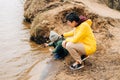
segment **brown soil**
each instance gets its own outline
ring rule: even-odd
[[[65,61],[58,61],[58,65],[59,69],[55,69],[58,70],[53,74],[48,74],[50,75],[46,77],[45,80],[119,80],[120,78],[120,53],[120,32],[119,34],[120,26],[120,12],[113,10],[109,8],[104,4],[103,4],[99,2],[98,4],[98,0],[74,0],[67,0],[64,2],[57,1],[53,1],[44,5],[43,3],[42,5],[42,1],[43,1],[44,4],[44,0],[40,1],[41,3],[38,3],[37,4],[36,0],[28,0],[30,1],[26,1],[25,8],[25,17],[33,20],[31,26],[31,35],[34,39],[36,42],[40,40],[39,38],[42,36],[43,36],[42,41],[45,37],[46,39],[49,35],[49,31],[52,29],[61,34],[65,32],[70,30],[71,28],[68,27],[65,22],[66,22],[65,19],[66,14],[72,11],[74,11],[78,13],[86,16],[91,19],[92,19],[93,23],[92,28],[96,37],[97,43],[97,50],[95,54],[89,57],[90,58],[86,60],[85,66],[83,69],[76,71],[71,71],[66,64],[69,59],[67,59],[65,63]],[[36,9],[40,9],[43,11],[38,11],[37,15],[34,10]],[[37,79],[38,78],[33,78],[35,75],[35,74],[33,74],[31,80]],[[30,13],[35,17],[31,17]],[[36,74],[38,73],[39,75],[39,71],[36,71]],[[42,8],[39,7],[40,4],[41,4]],[[28,73],[32,73],[32,71]],[[37,7],[32,7],[35,6]],[[32,10],[34,11],[29,11]],[[36,66],[39,67],[41,66]]]

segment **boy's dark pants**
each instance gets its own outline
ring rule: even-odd
[[[68,51],[62,47],[62,43],[60,46],[59,44],[56,48],[56,51],[54,52],[55,54],[61,56],[59,57],[64,58],[66,55],[67,57]]]

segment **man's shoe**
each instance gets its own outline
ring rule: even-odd
[[[71,65],[70,68],[72,70],[78,70],[84,67],[84,64],[76,63],[75,63]]]

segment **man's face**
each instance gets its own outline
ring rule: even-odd
[[[72,27],[75,27],[76,26],[76,22],[75,21],[69,22],[71,21],[67,21],[67,24]]]

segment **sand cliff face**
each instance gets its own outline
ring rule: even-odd
[[[109,7],[120,11],[120,0],[102,0],[100,1],[108,5]]]
[[[34,21],[32,20],[36,17],[34,16],[37,16],[37,14],[42,12],[48,9],[47,7],[49,7],[49,4],[53,3],[51,2],[56,2],[60,0],[26,0],[24,7],[25,12],[24,13],[25,18],[29,21]],[[57,4],[56,5],[57,7]],[[51,7],[52,7],[52,6],[51,5]]]
[[[105,5],[103,5],[102,8],[100,8],[101,6],[97,5],[97,3],[99,1],[95,0],[86,1],[74,0],[68,0],[64,1],[60,0],[47,0],[49,1],[43,0],[27,0],[25,4],[25,11],[24,15],[26,19],[32,21],[31,30],[31,40],[32,40],[38,43],[43,43],[47,41],[48,40],[49,32],[52,28],[53,29],[59,33],[60,34],[61,34],[66,31],[69,31],[70,29],[66,24],[65,17],[67,13],[74,11],[78,13],[80,15],[84,15],[88,18],[92,19],[93,23],[92,27],[94,31],[94,32],[98,33],[99,32],[105,32],[105,34],[109,34],[109,32],[108,28],[111,26],[115,26],[117,20],[113,18],[120,18],[115,15],[113,14],[114,15],[108,14],[113,11],[110,9]],[[96,6],[92,6],[88,3],[91,1],[92,1],[96,2],[96,3],[91,3]],[[105,10],[109,9],[108,10],[108,11]],[[94,9],[97,8],[99,9]],[[117,11],[116,12],[117,14]]]
[[[90,18],[93,22],[92,28],[94,33],[97,39],[98,45],[99,48],[99,45],[109,46],[111,45],[107,42],[103,44],[100,44],[104,41],[106,41],[113,38],[114,36],[114,34],[110,31],[111,29],[109,28],[115,27],[119,22],[120,17],[120,13],[117,11],[113,10],[109,8],[104,4],[101,4],[103,2],[101,1],[102,2],[95,0],[84,1],[80,0],[63,0],[65,1],[59,0],[47,0],[49,1],[43,0],[26,0],[25,5],[25,12],[24,16],[31,21],[32,21],[31,26],[31,38],[29,38],[37,43],[41,44],[47,41],[48,40],[49,32],[50,30],[54,30],[60,34],[61,34],[67,31],[71,30],[72,29],[68,26],[67,26],[65,18],[66,14],[73,11],[77,12],[79,15],[83,15],[88,17],[86,18]],[[97,3],[101,3],[99,4]]]
[[[92,28],[96,38],[97,42],[97,50],[95,55],[91,57],[90,58],[87,63],[86,68],[79,72],[72,72],[67,69],[66,68],[66,67],[55,75],[51,75],[53,76],[47,78],[47,80],[74,80],[78,79],[83,80],[100,80],[98,79],[105,80],[113,79],[115,80],[119,80],[120,76],[119,73],[120,65],[120,61],[118,61],[120,58],[118,55],[120,54],[120,32],[119,34],[120,26],[120,12],[117,11],[109,8],[106,4],[107,4],[107,0],[26,0],[25,5],[25,11],[24,15],[26,19],[27,20],[31,22],[31,40],[35,41],[36,43],[40,43],[40,44],[45,42],[48,40],[49,32],[50,30],[54,30],[60,34],[61,34],[67,31],[71,30],[71,29],[66,23],[65,17],[67,13],[74,11],[78,13],[76,14],[83,15],[84,15],[91,19],[93,21]],[[70,75],[74,75],[75,73],[75,77]],[[114,75],[112,74],[115,73]],[[60,77],[63,76],[65,77]]]

